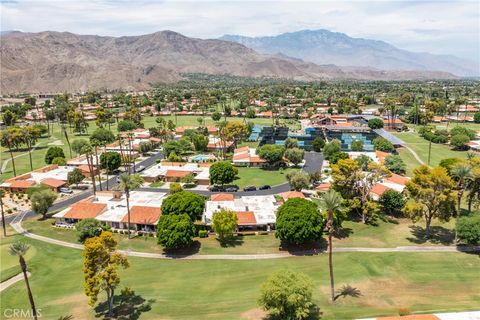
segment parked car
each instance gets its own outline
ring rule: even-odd
[[[248,186],[243,189],[245,191],[255,191],[258,189],[254,186]]]
[[[236,187],[229,187],[224,190],[227,192],[237,192],[238,190],[238,188]]]
[[[137,166],[136,168],[136,172],[143,172],[141,171],[145,170],[145,166],[139,165],[141,166]]]
[[[271,189],[271,186],[269,185],[263,185],[258,188],[260,190],[266,190]]]
[[[62,193],[68,194],[72,194],[73,192],[74,191],[69,188],[65,187],[62,187],[58,190]]]
[[[221,192],[222,190],[222,188],[218,186],[211,186],[209,189],[209,191],[214,192]]]

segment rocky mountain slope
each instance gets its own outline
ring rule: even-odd
[[[231,74],[236,76],[285,78],[301,80],[338,79],[375,79],[394,80],[444,78],[456,78],[451,74],[445,72],[415,71],[386,71],[364,68],[343,68],[331,65],[323,66],[278,56],[260,54],[253,50],[237,43],[220,40],[205,40],[187,37],[171,31],[165,31],[139,36],[117,37],[108,37],[55,32],[25,33],[15,31],[0,36],[0,71],[1,93],[81,91],[89,89],[131,89],[140,90],[149,88],[152,84],[160,82],[174,82],[180,80],[183,73]]]

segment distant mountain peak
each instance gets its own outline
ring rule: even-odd
[[[384,41],[350,37],[344,33],[330,31],[326,29],[318,29],[314,30],[306,29],[293,32],[283,33],[275,36],[249,37],[234,35],[224,35],[220,39],[237,42],[260,52],[268,54],[280,54],[321,65],[334,64],[339,66],[372,67],[387,70],[432,70],[448,72],[461,76],[476,76],[480,75],[479,63],[449,55],[437,55],[426,53],[416,53],[400,49]]]

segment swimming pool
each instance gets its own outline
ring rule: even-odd
[[[209,156],[205,155],[197,155],[193,157],[192,156],[192,161],[198,161],[196,162],[207,161],[209,158]]]

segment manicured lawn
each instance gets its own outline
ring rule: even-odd
[[[308,274],[315,281],[313,298],[322,313],[322,319],[347,319],[385,315],[397,315],[400,308],[408,308],[414,312],[433,312],[467,310],[477,309],[480,302],[478,275],[480,264],[478,256],[460,253],[340,253],[334,255],[335,276],[337,288],[347,283],[359,289],[362,295],[358,298],[339,299],[333,308],[328,301],[329,285],[327,255],[269,260],[239,261],[215,260],[165,260],[129,258],[131,267],[120,274],[122,280],[118,291],[127,285],[138,295],[137,316],[141,319],[249,319],[247,315],[258,314],[257,300],[261,283],[275,270],[290,269]],[[56,319],[62,316],[72,315],[74,319],[96,319],[94,309],[88,306],[83,290],[82,258],[81,251],[61,247],[27,239],[37,253],[28,261],[32,275],[30,281],[36,304],[45,319]],[[28,308],[28,301],[23,282],[19,282],[0,294],[1,308]],[[103,302],[105,298],[103,294],[99,296],[99,302]]]
[[[376,226],[366,225],[359,222],[346,221],[343,225],[344,229],[335,239],[335,247],[388,247],[426,245],[451,245],[454,236],[453,232],[454,220],[448,223],[432,222],[432,240],[426,242],[423,238],[423,225],[422,220],[415,225],[406,219],[398,219],[396,223],[379,220]],[[186,252],[202,254],[252,254],[275,253],[280,252],[280,242],[273,233],[266,235],[249,235],[238,237],[223,246],[213,234],[206,238],[195,238],[195,244]],[[77,236],[75,230],[52,227],[53,219],[41,220],[33,219],[24,220],[23,227],[33,233],[77,244]],[[115,237],[119,243],[119,248],[134,251],[163,253],[163,250],[154,237],[136,237],[129,240],[126,235],[122,235],[115,233]]]
[[[249,185],[253,185],[257,187],[264,185],[268,185],[273,186],[281,184],[287,182],[286,173],[294,171],[299,169],[291,169],[291,168],[275,170],[269,170],[258,168],[238,167],[238,179],[234,180],[233,184],[239,185],[237,186],[241,188]]]
[[[412,148],[425,163],[428,163],[429,142],[418,135],[418,133],[410,132],[404,132],[400,133],[393,133],[398,137],[408,144],[408,146]],[[442,159],[454,157],[462,158],[466,158],[467,152],[465,151],[456,151],[452,150],[450,146],[441,144],[432,143],[431,150],[431,159],[430,166],[437,166]],[[412,155],[406,156],[406,153],[411,153],[407,150],[402,150],[400,155],[401,155],[408,166],[410,168],[418,167],[420,165]]]
[[[9,253],[9,246],[14,242],[20,240],[24,240],[23,236],[17,235],[13,235],[13,229],[7,227],[7,233],[8,237],[5,238],[3,235],[3,231],[0,231],[0,269],[0,282],[8,279],[16,275],[21,272],[19,264],[18,257],[12,256]],[[36,255],[36,248],[30,248],[25,257],[27,264],[29,260]]]

